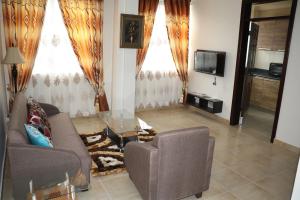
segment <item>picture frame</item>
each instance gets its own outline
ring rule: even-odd
[[[144,30],[144,16],[140,15],[122,14],[121,13],[120,32],[120,48],[134,48],[136,49],[143,48]]]

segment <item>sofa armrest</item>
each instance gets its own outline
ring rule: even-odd
[[[157,191],[158,171],[158,163],[159,165],[158,156],[158,149],[151,144],[153,143],[145,143],[129,142],[125,147],[124,155],[126,168],[128,172],[131,179],[139,191],[143,199],[157,199],[151,195],[156,195]]]
[[[50,104],[44,103],[39,103],[43,109],[46,113],[48,117],[56,114],[60,113],[59,109],[55,106]]]
[[[202,191],[208,190],[209,189],[211,173],[213,158],[215,142],[215,138],[210,136],[209,139],[208,149],[206,163],[206,168],[205,177],[204,186]]]
[[[50,148],[46,148],[35,146],[30,145],[10,144],[8,147],[8,154],[10,163],[10,167],[12,182],[14,193],[15,199],[25,199],[26,195],[29,191],[29,181],[32,180],[35,188],[49,185],[58,183],[64,181],[65,177],[65,173],[68,172],[70,176],[74,176],[81,167],[81,162],[78,156],[74,152],[60,149]]]

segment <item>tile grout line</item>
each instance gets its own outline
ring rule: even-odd
[[[102,181],[103,180],[99,179],[100,184],[103,188],[109,199],[109,200],[113,200],[113,199],[108,191],[108,190],[105,185]]]
[[[261,186],[256,183],[257,181],[253,181],[241,174],[237,172],[236,172],[232,169],[231,169],[227,166],[222,163],[221,164],[219,160],[218,163],[219,161],[219,164],[223,165],[223,167],[227,169],[228,170],[229,170],[245,179],[246,180],[250,183],[254,185],[259,188],[265,192],[269,194],[273,197],[276,197],[265,189],[261,187]],[[235,187],[234,187],[230,189],[228,189],[224,187],[224,189],[225,191],[231,193],[232,195],[232,191]],[[268,178],[270,176],[266,176],[263,178],[259,180],[259,181],[264,179],[264,178]],[[245,185],[247,185],[246,183]],[[235,186],[237,187],[239,186]]]

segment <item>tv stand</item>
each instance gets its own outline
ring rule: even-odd
[[[188,104],[197,108],[202,109],[208,112],[213,113],[221,113],[222,111],[223,101],[218,99],[212,98],[204,94],[202,94],[188,93],[187,98],[187,104]]]

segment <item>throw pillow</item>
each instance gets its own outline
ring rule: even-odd
[[[43,121],[45,125],[45,127],[46,125],[51,132],[51,127],[46,113],[37,101],[31,97],[29,97],[27,101],[28,115],[28,119],[29,121],[31,117],[35,115],[35,116],[39,116]]]
[[[29,119],[28,124],[30,124],[32,125],[36,128],[45,136],[51,141],[52,139],[51,131],[49,129],[45,124],[41,118],[38,116],[34,115]]]
[[[39,132],[39,130],[31,125],[27,124],[24,124],[26,131],[26,132],[31,143],[31,144],[43,147],[53,148],[53,145],[49,139]]]

